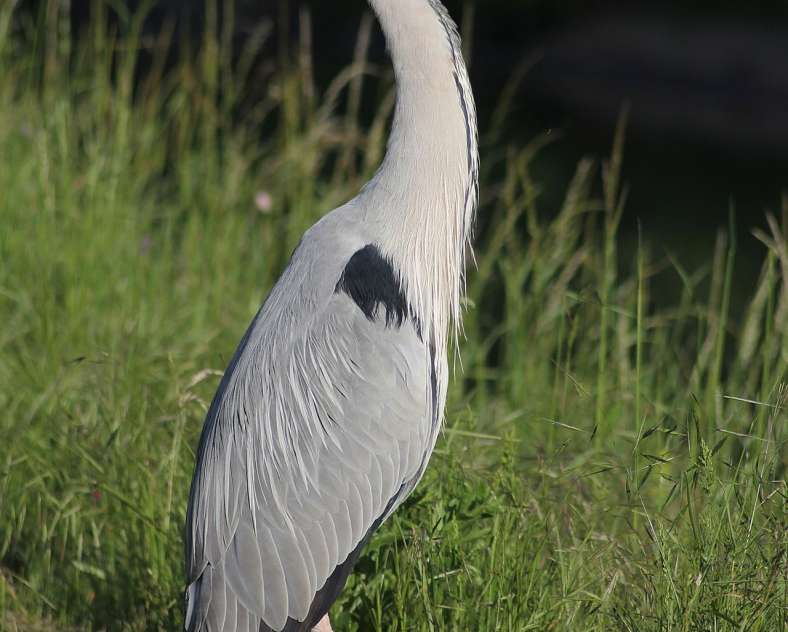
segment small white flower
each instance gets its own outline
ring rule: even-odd
[[[260,213],[266,214],[270,213],[273,207],[273,200],[270,194],[266,191],[259,191],[255,196],[255,204]]]

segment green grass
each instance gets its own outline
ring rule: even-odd
[[[355,193],[381,159],[392,100],[390,72],[365,66],[364,27],[355,63],[323,92],[312,85],[306,12],[299,47],[274,59],[260,53],[269,31],[265,23],[235,52],[209,1],[206,33],[197,45],[174,40],[168,26],[142,38],[140,16],[121,16],[119,29],[106,26],[106,6],[96,1],[91,29],[74,37],[52,1],[27,22],[6,3],[0,5],[0,407],[0,626],[4,630],[174,630],[181,624],[182,528],[195,447],[208,402],[240,336],[307,225]],[[786,491],[786,369],[788,361],[788,223],[774,219],[762,238],[766,264],[750,296],[731,296],[736,260],[735,235],[720,232],[707,268],[687,271],[665,245],[642,240],[635,261],[622,260],[618,228],[627,190],[619,175],[624,153],[624,123],[604,164],[582,161],[560,208],[545,208],[530,169],[546,139],[518,147],[505,139],[508,101],[504,95],[493,119],[481,122],[484,166],[476,267],[470,272],[466,335],[449,396],[447,427],[426,476],[412,498],[376,536],[332,614],[337,630],[784,631],[788,615]],[[654,279],[671,279],[680,299],[667,305],[649,291]],[[358,103],[362,91],[380,105],[373,120],[362,125]],[[255,208],[255,195],[264,190],[273,198],[270,213]]]

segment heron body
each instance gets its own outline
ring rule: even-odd
[[[448,377],[447,342],[450,331],[460,325],[464,259],[478,196],[478,160],[475,107],[454,23],[439,0],[369,0],[383,27],[395,71],[398,96],[387,153],[378,172],[356,198],[325,216],[306,232],[288,265],[245,334],[219,386],[204,424],[189,501],[186,531],[186,629],[191,632],[270,631],[307,631],[323,621],[369,538],[414,488],[426,468],[442,422]]]

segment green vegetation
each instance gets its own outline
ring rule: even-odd
[[[393,97],[389,72],[364,67],[366,29],[362,26],[357,60],[322,93],[311,82],[307,13],[302,15],[302,46],[276,60],[259,58],[269,30],[264,24],[235,52],[209,1],[206,34],[196,49],[167,28],[142,39],[141,16],[121,16],[119,29],[109,28],[103,2],[95,2],[91,29],[76,38],[51,1],[38,20],[26,23],[7,2],[0,5],[0,515],[0,628],[6,630],[176,630],[181,622],[182,556],[181,531],[197,439],[209,399],[240,336],[307,225],[355,193],[381,159]],[[786,492],[786,368],[788,361],[788,223],[774,219],[764,242],[765,266],[750,296],[731,296],[737,244],[732,234],[717,234],[713,260],[703,270],[690,270],[645,237],[633,262],[622,260],[618,229],[627,189],[620,179],[624,124],[607,162],[581,162],[561,208],[541,208],[539,185],[528,174],[545,138],[517,147],[503,137],[509,102],[505,93],[493,119],[482,122],[484,170],[476,268],[470,272],[466,333],[447,411],[447,427],[424,482],[374,540],[332,613],[336,630],[784,631],[788,614]],[[680,300],[666,304],[649,292],[657,277],[673,279]],[[380,105],[369,125],[359,114],[361,89]]]

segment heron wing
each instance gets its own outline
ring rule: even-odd
[[[315,616],[316,596],[332,594],[332,582],[344,582],[350,570],[341,568],[348,559],[352,564],[367,536],[411,490],[422,473],[435,439],[436,421],[432,358],[415,322],[409,317],[390,318],[383,305],[368,311],[353,293],[336,291],[322,310],[294,335],[256,335],[254,322],[229,368],[209,412],[200,447],[187,520],[187,569],[190,585],[189,615],[198,629],[224,630],[243,608],[275,631]],[[224,602],[238,602],[228,609]]]

